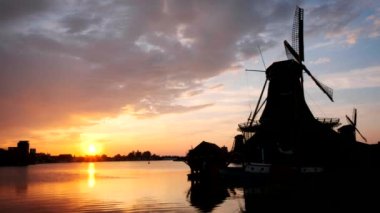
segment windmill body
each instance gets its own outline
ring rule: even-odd
[[[287,60],[273,63],[266,71],[269,82],[267,102],[252,136],[246,139],[246,161],[280,165],[287,166],[324,166],[341,163],[344,159],[341,155],[337,156],[336,153],[341,152],[344,147],[338,133],[325,124],[318,121],[311,112],[305,100],[301,78],[302,78],[302,66],[294,60]]]

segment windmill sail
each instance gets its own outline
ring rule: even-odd
[[[316,79],[304,65],[304,70],[312,79],[321,90],[328,96],[331,101],[333,101],[333,89],[325,85]]]
[[[286,54],[288,59],[292,59],[298,62],[299,63],[303,62],[300,60],[300,56],[298,54],[286,40],[285,39],[284,43]]]
[[[299,55],[298,54],[290,45],[285,39],[284,43],[285,49],[287,54],[289,59],[294,59],[296,61],[302,65],[303,66],[303,70],[309,75],[316,84],[328,97],[332,102],[333,100],[333,89],[325,85],[316,79],[306,67],[307,66],[303,65]],[[290,55],[292,57],[290,58],[289,57]]]
[[[357,110],[355,107],[353,110],[353,115],[352,113],[353,122],[346,114],[346,118],[349,123],[353,126],[355,130],[362,138],[366,143],[367,141],[367,140],[363,135],[358,129],[356,126],[357,122]]]
[[[304,52],[303,29],[304,11],[303,9],[297,6],[295,13],[293,25],[292,34],[292,46],[294,50],[298,53],[300,62],[301,61],[304,61]]]

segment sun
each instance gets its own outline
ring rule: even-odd
[[[103,146],[104,144],[96,140],[94,140],[91,138],[84,138],[79,145],[81,150],[81,152],[83,155],[92,156],[101,155],[103,152],[104,151]]]
[[[93,144],[89,144],[88,149],[89,150],[87,150],[90,155],[96,155],[98,152],[97,147]]]

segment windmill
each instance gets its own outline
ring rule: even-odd
[[[306,74],[310,76],[311,78],[315,83],[328,97],[332,102],[333,100],[333,89],[325,85],[315,78],[311,73],[307,67],[303,64],[304,58],[304,51],[303,32],[304,9],[297,7],[295,13],[292,34],[292,45],[290,45],[285,39],[284,44],[285,48],[288,59],[292,59],[299,63]],[[303,84],[303,78],[301,75],[301,81]]]
[[[297,7],[295,13],[292,31],[292,45],[290,45],[285,39],[284,44],[285,48],[288,59],[292,59],[299,64],[304,72],[311,77],[311,78],[315,83],[327,96],[333,102],[333,89],[325,85],[312,75],[308,68],[303,64],[304,58],[304,42],[303,29],[304,11],[301,7]],[[267,98],[262,102],[262,97],[267,85],[268,81],[268,75],[263,86],[254,112],[249,115],[248,122],[243,127],[253,127],[254,125],[255,119],[257,115],[267,101]],[[246,71],[266,72],[267,68],[266,68],[260,48],[259,49],[260,53],[265,69],[266,70],[250,70],[246,69]],[[329,122],[335,125],[339,125],[339,120],[334,119],[330,119]],[[301,83],[303,86],[303,77],[301,74]],[[326,119],[323,119],[323,122],[326,122]],[[321,118],[317,118],[318,120]]]
[[[296,122],[297,119],[313,121],[316,119],[321,123],[333,127],[339,125],[339,119],[331,118],[315,118],[312,114],[306,103],[304,98],[303,81],[303,72],[310,76],[315,83],[328,97],[333,102],[333,90],[329,87],[325,85],[312,75],[308,68],[303,64],[304,58],[304,43],[303,28],[304,12],[302,8],[297,7],[294,18],[294,22],[292,30],[292,46],[285,39],[284,44],[288,59],[289,60],[276,62],[267,68],[264,62],[260,48],[258,47],[265,70],[247,70],[245,71],[266,72],[266,78],[264,83],[258,100],[255,109],[250,113],[247,121],[238,125],[239,129],[247,139],[253,135],[263,122],[270,120],[277,122],[288,121]],[[288,91],[279,91],[282,85],[286,85]],[[265,107],[259,120],[255,120],[259,113]],[[262,96],[268,87],[268,93],[266,98]],[[268,86],[270,81],[272,82],[272,89]],[[285,94],[292,94],[292,97],[288,96],[282,96]],[[272,93],[269,98],[269,93]]]
[[[333,90],[319,81],[304,64],[305,58],[304,54],[303,29],[304,12],[302,8],[296,7],[292,36],[292,46],[285,39],[284,44],[288,59],[274,62],[263,70],[245,70],[250,71],[266,72],[266,79],[254,111],[249,114],[248,120],[238,125],[242,135],[236,135],[244,138],[242,157],[245,171],[255,174],[265,166],[269,168],[284,168],[288,171],[297,171],[302,174],[306,172],[319,173],[327,168],[332,168],[336,165],[361,165],[367,163],[357,158],[368,154],[367,150],[368,144],[356,143],[355,135],[356,133],[366,140],[356,127],[357,119],[357,112],[355,108],[352,118],[346,116],[349,124],[341,127],[336,132],[334,128],[340,125],[338,118],[315,118],[307,103],[304,94],[303,76],[305,72],[331,101],[333,101]],[[265,90],[267,97],[262,97]],[[258,115],[261,108],[263,108],[261,115]]]
[[[367,140],[357,128],[356,126],[357,122],[357,109],[355,108],[353,109],[352,120],[346,115],[346,117],[347,121],[351,124],[353,128],[353,133],[356,141],[356,132],[358,133],[365,142],[367,142]]]

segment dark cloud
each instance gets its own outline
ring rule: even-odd
[[[32,0],[28,1],[18,0],[3,0],[1,1],[0,2],[0,22],[9,22],[14,21],[19,19],[28,18],[30,15],[42,12],[42,11],[47,10],[50,6],[52,1],[46,0]]]
[[[29,129],[53,126],[82,125],[84,120],[77,117],[99,118],[116,115],[126,106],[131,106],[136,112],[154,112],[153,115],[201,109],[210,105],[188,106],[173,104],[176,99],[187,92],[194,95],[201,92],[202,80],[215,76],[234,66],[239,61],[252,57],[258,45],[264,50],[270,48],[279,43],[289,34],[292,15],[296,2],[288,1],[142,1],[13,1],[0,2],[0,20],[7,23],[8,28],[0,31],[0,103],[2,108],[0,112],[0,127],[4,133],[10,129]],[[317,16],[320,12],[326,15],[343,10],[352,10],[340,3],[335,5],[320,6],[313,9],[309,16]],[[350,21],[349,15],[338,17],[337,26],[333,25],[326,30],[338,29],[340,25]],[[325,21],[315,22],[315,28],[323,28]]]
[[[66,16],[62,22],[63,26],[68,28],[67,29],[67,33],[86,33],[86,31],[91,31],[91,27],[93,26],[97,26],[101,23],[102,19],[94,15],[87,16],[83,16],[83,14],[77,14],[67,17]]]
[[[333,1],[322,4],[312,7],[307,10],[305,15],[308,20],[306,20],[308,24],[305,29],[308,35],[329,34],[337,34],[344,30],[350,24],[361,15],[362,7],[367,4],[363,3],[358,5],[357,1],[340,1]]]

